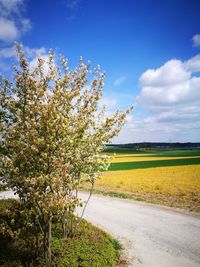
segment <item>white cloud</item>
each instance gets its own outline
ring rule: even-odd
[[[4,42],[9,42],[14,40],[18,38],[19,36],[19,32],[14,22],[14,21],[3,19],[5,18],[0,18],[0,40]]]
[[[122,76],[118,78],[114,81],[114,84],[113,82],[114,86],[118,86],[122,84],[126,81],[126,77],[124,76]]]
[[[44,61],[43,66],[44,75],[47,75],[49,70],[48,59],[49,61],[49,56],[46,54],[42,54],[37,56],[32,60],[30,62],[30,68],[33,70],[37,67],[38,63],[38,58],[40,58]]]
[[[191,74],[184,70],[183,63],[179,60],[174,59],[167,62],[164,65],[157,69],[150,69],[143,73],[141,77],[140,78],[140,83],[144,86],[155,86],[157,87],[165,85],[165,86],[169,85],[173,85],[188,80],[188,79],[190,75]]]
[[[29,19],[23,16],[24,10],[24,0],[0,0],[0,40],[6,43],[7,43],[11,42],[20,38],[23,34],[31,29],[31,23]]]
[[[200,34],[195,34],[197,35],[194,35],[192,39],[193,42],[193,46],[198,47],[200,47]]]
[[[10,16],[11,14],[15,13],[15,14],[20,12],[20,10],[23,6],[23,0],[0,0],[0,15],[4,17]]]
[[[141,88],[141,92],[138,98],[138,102],[143,105],[148,105],[148,108],[156,108],[161,106],[178,105],[195,101],[198,99],[200,100],[200,77],[195,75],[194,71],[197,72],[200,70],[200,55],[198,55],[185,62],[178,60],[171,60],[165,63],[164,65],[157,69],[152,69],[148,70],[141,76],[140,80]]]
[[[140,85],[141,89],[137,98],[136,113],[132,112],[134,116],[130,116],[125,126],[122,130],[119,136],[112,140],[115,142],[120,142],[124,143],[149,141],[160,142],[168,141],[181,142],[185,142],[189,141],[196,142],[200,142],[200,59],[200,55],[197,55],[184,62],[180,60],[170,60],[158,68],[145,71],[140,78]]]
[[[47,54],[47,52],[45,48],[44,47],[38,48],[31,48],[27,46],[23,46],[23,50],[27,58],[31,60],[32,61],[35,57],[39,58],[37,57]],[[16,52],[14,46],[10,47],[0,49],[0,58],[5,58],[10,59],[8,58],[16,57]]]
[[[29,31],[29,29],[30,31],[32,27],[31,24],[30,20],[26,18],[22,18],[24,19],[21,19],[21,23],[22,29],[21,28],[22,33],[25,33]]]
[[[140,86],[140,94],[136,97],[135,108],[135,113],[133,110],[133,116],[129,116],[126,123],[119,136],[113,139],[113,143],[128,143],[149,141],[150,142],[199,142],[200,140],[200,54],[197,55],[185,61],[174,59],[169,60],[159,67],[155,69],[148,69],[141,75],[139,80]],[[200,34],[196,34],[193,38],[193,45],[200,48]]]
[[[185,114],[181,114],[177,115],[177,112],[169,114],[161,114],[163,115],[157,114],[149,115],[143,119],[134,117],[134,116],[130,117],[125,125],[122,130],[119,136],[113,139],[113,143],[123,143],[146,142],[170,142],[168,141],[177,142],[199,142],[200,124],[199,118],[200,114],[196,114],[196,116],[191,115],[186,118]]]
[[[170,60],[160,67],[156,69],[150,69],[143,73],[140,78],[140,82],[141,90],[137,100],[138,105],[146,111],[148,115],[144,118],[140,120],[132,122],[133,128],[138,130],[142,136],[145,136],[145,141],[168,141],[169,139],[175,141],[199,141],[200,131],[200,79],[199,75],[200,69],[200,55],[197,55],[184,62],[180,60]]]
[[[47,54],[47,52],[46,48],[42,47],[38,48],[31,48],[27,46],[23,46],[23,50],[28,58],[34,60],[34,58],[39,58],[37,57],[43,56]]]
[[[199,72],[200,70],[200,54],[199,54],[195,56],[190,59],[183,64],[186,66],[184,66],[187,71],[194,72]]]
[[[23,46],[23,51],[30,64],[30,65],[32,68],[36,67],[38,58],[40,57],[47,61],[47,56],[48,58],[47,51],[44,47],[36,48],[31,48],[27,46]],[[8,47],[0,49],[0,69],[4,70],[5,71],[9,69],[8,66],[10,64],[8,64],[10,59],[14,60],[17,58],[16,55],[16,51],[13,45],[12,47]],[[47,63],[44,64],[45,73],[47,73]],[[7,60],[8,62],[6,62]]]
[[[16,56],[16,53],[14,47],[8,47],[6,48],[0,49],[0,58],[8,59]]]

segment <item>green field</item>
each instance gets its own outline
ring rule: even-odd
[[[199,156],[200,158],[200,150],[166,150],[168,151],[152,152],[151,153],[137,152],[131,151],[131,154],[130,151],[126,151],[129,155],[129,157],[147,157],[145,156],[152,157],[186,157]],[[115,152],[117,157],[124,157],[124,155],[118,156],[119,153],[117,152]],[[114,151],[113,152],[114,154]]]
[[[163,150],[156,148],[152,148],[146,149],[146,153],[144,148],[143,150],[142,150],[125,147],[115,146],[107,146],[105,150],[105,153],[127,154],[136,154],[142,154],[141,156],[147,155],[155,157],[158,156],[173,156],[171,157],[180,156],[200,156],[200,149],[167,149]]]
[[[111,163],[110,167],[109,167],[108,171],[129,170],[136,169],[152,168],[159,167],[176,166],[191,165],[195,165],[200,164],[200,158],[190,158],[178,159],[174,158],[176,159],[164,160],[154,160],[148,161],[130,162],[117,162]]]

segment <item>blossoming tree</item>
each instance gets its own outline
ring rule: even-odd
[[[52,221],[55,217],[62,225],[63,237],[72,236],[76,218],[74,214],[77,208],[82,202],[78,195],[79,187],[86,182],[90,182],[92,186],[103,170],[108,167],[109,157],[103,154],[104,144],[110,142],[112,138],[118,134],[125,121],[128,111],[122,112],[118,110],[111,116],[106,116],[105,108],[100,108],[99,102],[104,84],[104,74],[99,67],[92,70],[90,65],[86,65],[81,58],[78,67],[71,71],[68,67],[67,60],[62,56],[57,63],[54,53],[50,50],[48,60],[38,58],[37,67],[31,68],[19,44],[16,48],[19,60],[19,66],[14,68],[14,81],[0,77],[0,138],[1,148],[0,173],[1,179],[10,188],[15,191],[18,195],[24,211],[28,208],[27,213],[31,213],[35,218],[33,227],[38,227],[43,235],[43,243],[46,266],[51,266],[51,235]]]

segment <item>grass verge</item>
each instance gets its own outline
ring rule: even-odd
[[[104,190],[98,189],[94,189],[94,194],[98,194],[106,196],[114,197],[122,199],[129,199],[131,200],[140,201],[152,204],[156,204],[165,206],[170,207],[183,209],[187,211],[192,212],[200,213],[200,207],[199,205],[197,206],[192,203],[188,202],[186,203],[182,203],[179,198],[176,197],[171,195],[165,196],[162,194],[157,194],[157,195],[149,193],[134,193],[115,191],[111,191],[103,189]],[[85,192],[88,189],[84,189]]]
[[[122,248],[120,243],[108,234],[84,220],[81,220],[76,235],[72,238],[61,239],[61,229],[56,225],[53,226],[52,241],[53,266],[56,267],[115,267],[119,261],[120,263],[120,251]],[[14,267],[37,266],[44,267],[44,262],[41,255],[30,264],[30,259],[28,259],[27,250],[25,246],[24,240],[12,238],[5,235],[1,227],[0,232],[0,266],[5,267]],[[8,218],[5,211],[15,200],[0,200],[0,224],[6,220],[10,220],[13,218]]]
[[[6,191],[7,188],[6,187],[4,184],[0,183],[0,193],[2,191]]]

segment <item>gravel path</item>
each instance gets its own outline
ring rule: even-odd
[[[84,216],[88,220],[106,230],[122,241],[127,246],[129,255],[132,259],[130,266],[137,267],[195,267],[200,266],[200,217],[198,216],[186,215],[175,210],[147,204],[128,200],[124,200],[94,195],[93,195],[89,203]],[[8,198],[13,196],[12,192],[3,193],[0,193],[0,198]],[[81,197],[86,198],[86,194],[82,192]]]
[[[125,200],[93,195],[85,212],[84,217],[93,223],[103,228],[124,242],[128,247],[129,254],[132,258],[132,262],[129,266],[140,267],[193,267],[200,266],[200,216],[195,216],[187,215],[174,210],[129,200]]]

